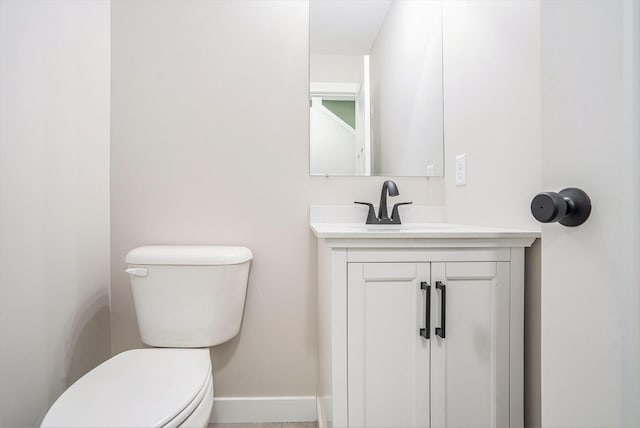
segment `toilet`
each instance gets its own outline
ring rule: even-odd
[[[249,268],[253,256],[249,248],[226,246],[144,246],[130,251],[126,257],[134,304],[142,341],[153,348],[125,351],[111,358],[88,373],[68,388],[51,407],[42,422],[40,427],[206,427],[209,423],[214,397],[213,381],[209,347],[222,343],[236,336],[239,331],[243,314]]]

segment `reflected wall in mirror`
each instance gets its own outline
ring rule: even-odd
[[[310,175],[415,176],[443,176],[442,1],[426,0],[310,0]]]

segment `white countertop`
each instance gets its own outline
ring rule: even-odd
[[[528,238],[536,239],[541,236],[540,231],[465,225],[442,223],[410,223],[399,225],[369,225],[354,223],[312,222],[310,226],[316,236],[325,239],[349,239],[368,238],[387,239],[408,238],[423,239],[427,238],[438,239],[452,239],[495,238],[499,239]]]

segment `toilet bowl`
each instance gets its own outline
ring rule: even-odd
[[[159,347],[127,351],[114,356],[85,375],[65,391],[52,406],[41,423],[42,427],[204,427],[208,425],[213,404],[213,382],[209,347],[225,342],[238,334],[243,313],[251,251],[243,247],[197,246],[151,246],[133,249],[126,258],[142,341],[147,345]]]

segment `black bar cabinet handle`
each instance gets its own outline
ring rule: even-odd
[[[431,289],[430,285],[426,282],[421,282],[420,285],[421,290],[426,290],[425,299],[425,328],[420,328],[419,333],[423,338],[428,339],[430,338],[430,305]]]
[[[446,337],[446,284],[444,284],[440,281],[436,281],[436,289],[441,290],[441,309],[440,313],[441,317],[440,323],[440,327],[436,327],[435,332],[436,335],[443,339]]]

